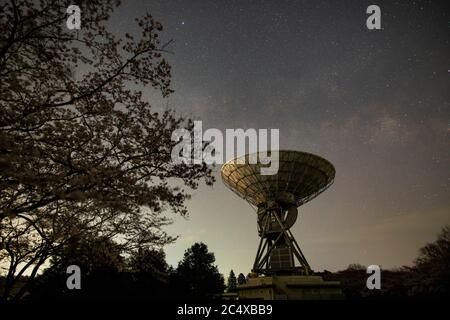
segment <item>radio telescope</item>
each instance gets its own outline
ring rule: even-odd
[[[285,151],[273,151],[271,159],[274,159],[273,152],[278,152],[279,170],[275,175],[260,175],[262,164],[251,164],[250,157],[254,157],[259,154],[250,154],[230,160],[222,166],[221,173],[223,181],[228,188],[251,205],[257,213],[257,223],[260,240],[252,270],[255,274],[274,275],[310,275],[312,271],[290,229],[296,222],[298,215],[298,207],[316,197],[333,183],[335,175],[334,166],[328,161],[316,155],[304,152],[283,150]]]

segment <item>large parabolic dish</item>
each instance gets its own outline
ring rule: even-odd
[[[271,175],[263,175],[261,171],[263,164],[256,160],[260,154],[251,154],[236,158],[223,165],[221,171],[222,178],[226,186],[239,196],[251,204],[257,207],[257,222],[260,241],[252,271],[258,274],[311,274],[312,271],[290,229],[297,220],[298,212],[298,207],[314,198],[326,189],[333,183],[336,171],[330,162],[318,156],[303,151],[273,151],[270,155],[270,161],[277,161],[267,164],[274,170],[278,167],[278,171]]]
[[[277,196],[286,192],[294,195],[297,207],[303,204],[314,198],[329,187],[333,183],[335,175],[335,170],[333,165],[328,161],[314,154],[297,151],[285,150],[272,152],[278,152],[279,169],[277,174],[271,175],[261,175],[261,164],[249,164],[249,154],[229,161],[222,166],[221,173],[222,179],[226,186],[239,196],[253,205],[258,206],[277,197]]]

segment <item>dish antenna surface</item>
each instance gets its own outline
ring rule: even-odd
[[[284,151],[272,151],[270,159],[278,159],[278,172],[273,175],[260,175],[262,164],[250,164],[256,161],[249,161],[250,157],[260,156],[261,154],[250,154],[230,160],[222,166],[221,173],[224,184],[240,197],[256,208],[258,230],[260,241],[252,271],[258,274],[311,274],[311,269],[298,244],[290,230],[296,221],[298,214],[298,207],[311,200],[325,190],[333,183],[335,175],[334,166],[328,161],[316,155],[298,151],[282,150]],[[278,157],[273,155],[278,152]]]

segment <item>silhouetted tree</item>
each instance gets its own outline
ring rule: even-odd
[[[6,286],[1,292],[9,292],[3,299],[8,299],[13,287],[23,274],[30,273],[29,281],[33,280],[40,266],[73,236],[77,237],[83,233],[104,234],[118,242],[126,243],[122,250],[131,251],[146,245],[161,246],[174,240],[160,229],[172,221],[161,214],[165,207],[181,215],[186,215],[185,201],[189,196],[188,192],[168,181],[176,181],[189,188],[197,188],[200,179],[211,185],[214,179],[206,165],[175,164],[171,160],[172,147],[178,142],[171,139],[174,130],[183,127],[192,130],[193,122],[176,116],[169,110],[159,114],[153,110],[141,91],[154,88],[156,93],[165,97],[172,93],[170,66],[162,56],[166,51],[167,44],[161,44],[158,37],[163,27],[148,14],[136,21],[142,32],[137,37],[127,34],[119,38],[107,29],[108,20],[118,1],[78,0],[82,14],[82,29],[69,31],[65,25],[67,7],[73,3],[69,0],[53,1],[21,0],[0,3],[0,161],[0,265],[8,265]]]
[[[100,236],[91,236],[74,237],[62,247],[58,250],[58,255],[53,256],[50,260],[50,267],[43,272],[31,286],[23,286],[22,291],[30,288],[30,298],[44,298],[55,297],[62,298],[81,297],[104,296],[113,295],[118,292],[117,289],[120,284],[118,280],[125,267],[125,259],[120,255],[121,251],[120,245],[107,238]],[[82,279],[82,290],[68,290],[66,284],[67,275],[66,270],[69,265],[76,265],[80,267]]]
[[[128,268],[129,272],[140,273],[146,273],[157,274],[162,276],[167,275],[168,269],[167,263],[165,259],[165,255],[164,251],[147,248],[140,248],[129,257]]]
[[[168,298],[168,266],[165,260],[164,251],[147,248],[141,248],[126,259],[119,256],[120,246],[106,239],[99,237],[95,239],[83,239],[73,243],[65,249],[64,256],[51,260],[54,265],[37,278],[30,291],[29,299],[53,298],[62,299],[92,299],[109,297],[114,298],[136,298],[155,299],[159,300]],[[72,264],[78,265],[82,273],[82,290],[68,290],[66,286],[66,267]]]
[[[125,260],[121,255],[121,246],[108,238],[101,236],[87,236],[85,235],[81,237],[72,237],[70,241],[58,251],[58,254],[53,256],[50,260],[51,265],[50,270],[57,269],[65,270],[68,265],[78,265],[84,272],[87,275],[95,270],[109,270],[115,272],[122,272],[125,268]]]
[[[183,259],[179,263],[175,273],[172,278],[173,290],[174,294],[190,299],[211,299],[217,294],[223,293],[225,286],[223,276],[219,273],[216,265],[214,265],[215,259],[214,254],[210,252],[205,244],[200,242],[201,243],[196,243],[190,248],[185,251]]]
[[[158,250],[149,248],[145,248],[140,248],[128,258],[128,266],[127,270],[130,277],[131,275],[131,283],[128,284],[128,295],[141,297],[145,297],[159,300],[170,298],[168,290],[171,270],[168,265],[165,259],[165,254],[163,250]]]
[[[347,299],[370,299],[403,298],[407,297],[414,298],[448,298],[450,294],[449,290],[450,286],[450,226],[445,226],[436,241],[427,245],[420,249],[419,256],[412,267],[405,266],[397,269],[389,270],[382,270],[381,279],[381,290],[369,290],[366,285],[367,275],[365,267],[359,264],[351,264],[347,269],[335,273],[325,272],[321,274],[326,280],[339,280]]]
[[[227,291],[230,292],[236,292],[237,286],[237,280],[233,270],[231,270],[229,274],[227,285]]]
[[[443,228],[436,241],[427,245],[420,249],[419,257],[415,260],[415,265],[411,270],[416,274],[413,288],[411,290],[413,295],[444,297],[450,297],[450,225]]]
[[[353,270],[358,271],[356,270],[362,271],[366,271],[367,267],[361,264],[357,263],[351,263],[353,264],[349,264],[349,267],[348,265],[347,270]]]
[[[243,273],[241,273],[238,275],[237,282],[240,285],[242,285],[246,283],[246,279]]]

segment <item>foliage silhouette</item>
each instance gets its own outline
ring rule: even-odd
[[[238,276],[237,281],[238,285],[241,285],[246,283],[246,279],[243,273],[240,273]]]
[[[237,286],[237,280],[233,270],[231,270],[229,274],[228,280],[227,283],[227,292],[236,292]]]
[[[179,263],[177,268],[171,278],[171,292],[177,295],[178,298],[197,300],[211,299],[218,295],[222,294],[225,288],[224,280],[223,276],[219,273],[216,265],[214,265],[215,259],[214,254],[208,251],[206,244],[200,242],[195,244],[185,251],[183,259]]]
[[[366,282],[368,275],[364,266],[357,264],[352,264],[345,270],[334,273],[326,271],[320,274],[326,279],[333,280],[339,280],[347,299],[381,299],[430,298],[446,299],[450,298],[450,227],[445,225],[435,242],[426,245],[419,250],[419,256],[412,267],[405,266],[394,270],[382,270],[381,275],[381,290],[368,290],[366,286]]]
[[[53,1],[22,0],[2,2],[0,8],[0,138],[0,262],[7,266],[5,281],[1,282],[0,299],[20,298],[12,293],[24,292],[13,288],[25,279],[24,274],[30,274],[26,282],[32,282],[43,264],[71,240],[87,234],[96,235],[101,234],[119,243],[122,251],[130,254],[139,248],[149,246],[160,247],[175,240],[163,231],[163,227],[172,221],[163,213],[167,209],[184,216],[188,213],[184,202],[191,196],[183,187],[196,189],[202,179],[207,185],[215,182],[211,171],[204,163],[196,165],[174,164],[171,160],[171,149],[177,142],[170,139],[174,130],[180,128],[193,129],[193,121],[176,116],[170,109],[161,113],[155,112],[144,96],[143,89],[166,98],[171,92],[171,69],[164,57],[167,45],[159,41],[162,25],[147,14],[135,21],[141,32],[136,35],[118,35],[108,30],[108,20],[120,2],[111,0],[77,0],[82,12],[82,28],[77,31],[66,29],[67,7],[73,3],[69,0]]]
[[[176,270],[166,265],[164,252],[148,248],[142,248],[126,258],[118,255],[118,245],[103,239],[84,238],[75,242],[75,248],[66,247],[65,256],[60,256],[56,259],[52,259],[52,263],[77,263],[82,265],[82,269],[89,270],[88,274],[83,276],[81,291],[68,291],[65,284],[67,277],[64,268],[54,266],[38,277],[27,299],[45,299],[49,298],[68,299],[138,298],[159,300],[163,299],[200,300],[211,299],[220,295],[225,287],[223,278],[218,272],[213,253],[209,252],[205,243],[196,243],[186,251]],[[352,264],[347,269],[334,273],[327,271],[317,273],[328,280],[339,280],[347,299],[353,300],[364,299],[446,298],[450,297],[448,290],[449,227],[445,227],[436,241],[423,247],[414,266],[390,270],[381,270],[381,290],[368,290],[366,286],[367,274],[364,266]],[[238,277],[238,283],[244,279],[241,273]],[[18,280],[26,284],[26,276]]]

